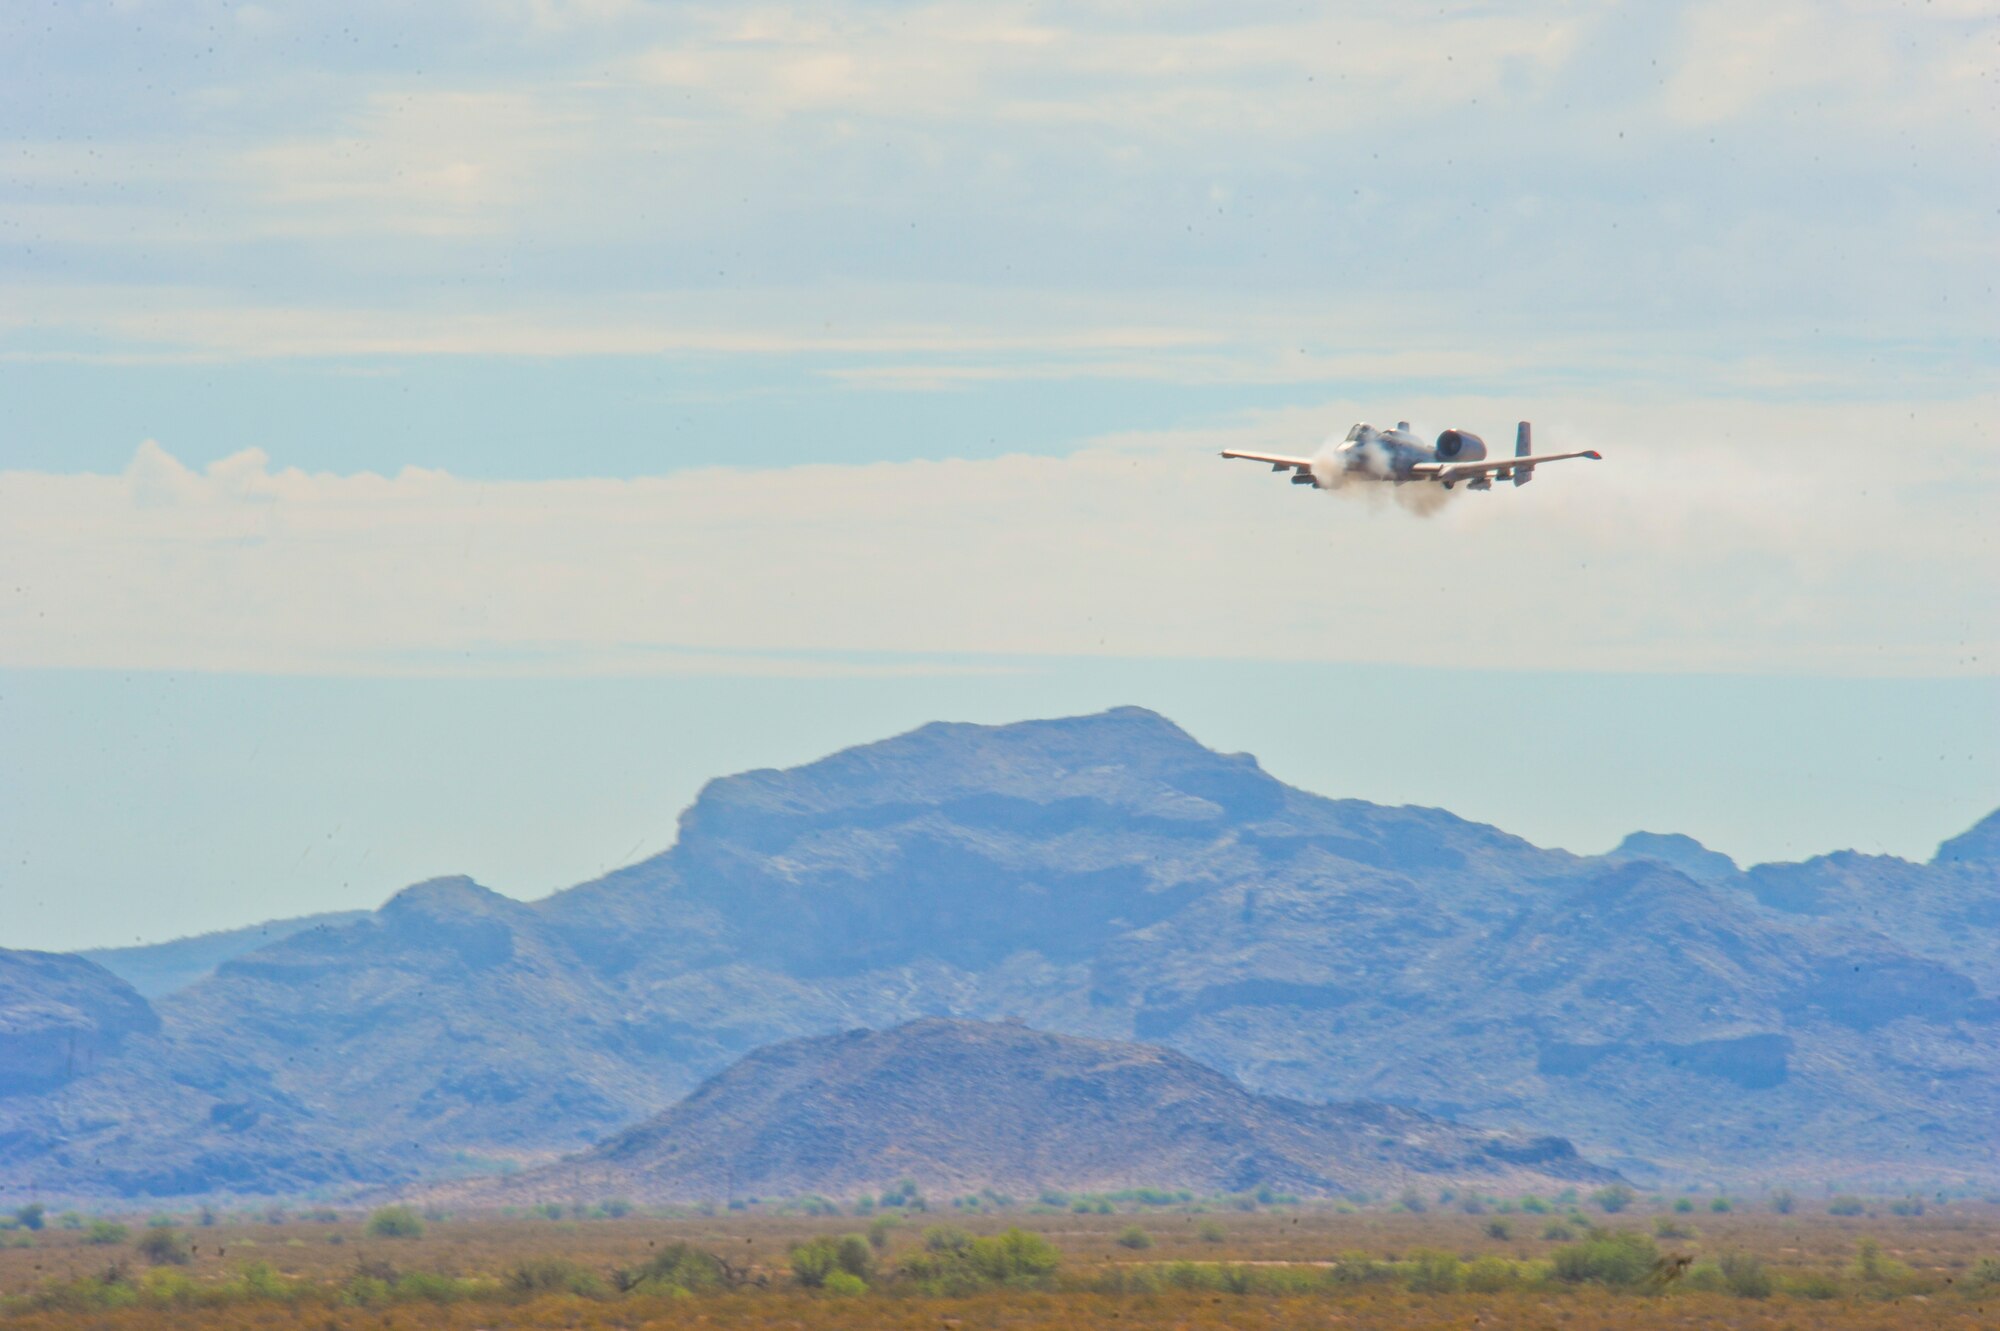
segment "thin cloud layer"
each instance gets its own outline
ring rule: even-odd
[[[1337,503],[1214,456],[1220,445],[1308,446],[1351,411],[1343,403],[1275,414],[1224,432],[1111,438],[1069,457],[685,472],[656,478],[484,483],[413,468],[394,476],[309,474],[245,452],[195,472],[149,441],[121,476],[0,474],[0,553],[19,580],[0,620],[5,665],[395,674],[643,673],[740,668],[748,659],[861,653],[1226,657],[1559,669],[1893,675],[1989,674],[1999,636],[1990,597],[1992,464],[1966,470],[1941,453],[1912,449],[1884,467],[1882,443],[1910,429],[1900,409],[1636,410],[1573,402],[1537,426],[1540,442],[1602,447],[1608,460],[1551,467],[1529,487],[1463,497],[1429,520]],[[2000,405],[1987,399],[1966,415],[1925,420],[1925,435],[1962,436]],[[1491,424],[1502,403],[1452,402],[1453,422]]]

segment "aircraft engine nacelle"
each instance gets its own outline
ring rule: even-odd
[[[1444,461],[1458,462],[1479,461],[1486,458],[1487,450],[1483,440],[1478,436],[1469,432],[1455,429],[1447,429],[1438,436],[1435,448],[1437,458]]]

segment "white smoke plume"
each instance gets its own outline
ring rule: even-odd
[[[1351,470],[1346,464],[1348,455],[1341,452],[1342,439],[1329,438],[1313,456],[1311,470],[1323,493],[1360,500],[1377,508],[1389,502],[1417,516],[1431,516],[1452,500],[1455,494],[1432,482],[1413,481],[1395,484],[1389,451],[1374,439],[1356,446],[1362,467]]]

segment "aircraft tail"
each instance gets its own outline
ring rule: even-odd
[[[1517,426],[1516,457],[1525,457],[1532,455],[1532,441],[1531,424],[1527,421],[1520,421]],[[1526,483],[1532,478],[1533,467],[1514,469],[1512,473],[1513,484],[1517,487]]]

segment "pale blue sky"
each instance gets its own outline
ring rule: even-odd
[[[1995,536],[2000,189],[1994,4],[1269,4],[666,5],[617,0],[254,5],[119,1],[0,9],[0,715],[0,942],[66,947],[380,900],[409,876],[460,869],[535,894],[665,842],[678,806],[708,774],[813,755],[935,716],[993,720],[1139,701],[1327,793],[1437,803],[1584,851],[1637,826],[1688,831],[1750,860],[1855,845],[1920,855],[1997,802]],[[1361,415],[1506,435],[1526,415],[1544,443],[1600,446],[1609,460],[1418,518],[1297,492],[1212,457],[1226,443],[1307,449]]]

